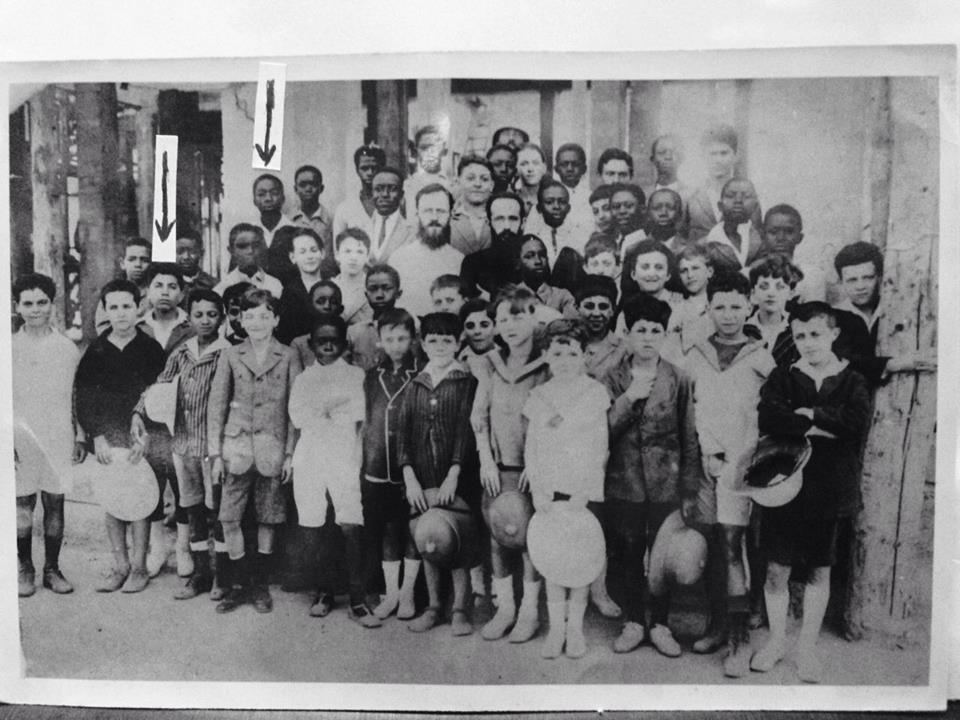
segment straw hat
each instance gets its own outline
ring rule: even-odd
[[[679,510],[675,510],[665,519],[657,533],[649,556],[648,582],[652,592],[658,593],[670,578],[680,585],[692,585],[699,580],[706,565],[707,557],[707,540],[698,530],[686,525]]]
[[[148,418],[156,422],[161,422],[165,424],[172,435],[174,431],[175,417],[177,402],[179,379],[179,374],[170,382],[156,383],[147,388],[144,398],[144,407]]]
[[[526,547],[526,537],[528,524],[533,513],[533,506],[530,497],[525,493],[515,490],[507,490],[496,496],[489,505],[487,512],[487,519],[491,533],[495,539],[501,546],[514,549],[522,549]]]
[[[549,581],[570,588],[587,586],[600,575],[606,560],[606,548],[602,529],[596,517],[582,505],[562,501],[549,503],[535,513],[529,523],[526,534],[527,546],[532,561],[537,570]]]
[[[739,492],[750,497],[755,502],[764,507],[779,507],[785,505],[797,496],[802,486],[803,470],[809,460],[812,450],[809,438],[797,438],[766,436],[761,438],[745,475],[745,486]]]
[[[88,481],[92,487],[97,500],[105,512],[123,521],[135,521],[144,519],[154,511],[159,498],[159,491],[155,475],[146,459],[141,459],[137,464],[131,464],[127,459],[130,449],[121,447],[112,447],[111,452],[112,461],[108,465],[100,464],[92,452],[81,465],[76,466],[75,473],[81,479]]]
[[[469,508],[461,498],[456,497],[451,505],[446,507],[435,507],[437,490],[431,488],[425,492],[430,508],[422,514],[411,518],[410,525],[411,533],[418,551],[424,559],[447,568],[464,567],[471,563],[477,543],[476,531]]]

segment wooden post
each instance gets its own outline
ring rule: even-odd
[[[136,142],[138,173],[137,172],[136,195],[139,236],[149,239],[152,235],[153,212],[154,164],[155,141],[158,107],[157,103],[158,91],[150,89],[141,89],[139,100],[140,108],[136,116]]]
[[[52,323],[63,330],[66,302],[66,286],[64,270],[64,257],[68,247],[67,176],[69,166],[68,107],[69,103],[65,89],[49,84],[29,102],[32,171],[33,266],[35,271],[50,276],[56,284],[57,294]]]
[[[376,132],[377,142],[385,151],[387,164],[403,170],[407,167],[408,119],[406,80],[384,80],[375,82],[376,118]]]
[[[123,239],[117,235],[116,212],[119,199],[117,98],[115,85],[107,83],[96,84],[80,84],[76,85],[78,192],[79,207],[77,233],[81,256],[80,277],[81,313],[84,339],[90,342],[96,335],[94,317],[101,287],[116,275],[118,259],[122,254]]]
[[[31,239],[33,228],[32,171],[30,137],[30,104],[25,102],[10,115],[10,165],[11,277],[14,279],[22,274],[33,271],[34,262],[31,244]]]
[[[890,216],[890,188],[892,167],[893,144],[890,99],[890,78],[871,78],[870,96],[865,115],[867,137],[864,146],[864,178],[862,200],[862,219],[861,240],[875,244],[882,249],[886,247],[888,227]]]
[[[929,615],[932,538],[923,526],[925,493],[934,476],[934,447],[936,435],[936,373],[897,373],[877,391],[873,421],[865,452],[862,482],[864,506],[857,519],[851,605],[847,615],[855,630],[875,630],[906,637],[924,632],[921,626]],[[881,162],[871,165],[880,174],[876,187],[883,187],[882,177],[889,176],[889,222],[887,226],[878,354],[891,357],[919,350],[930,351],[936,347],[939,148],[937,89],[936,79],[898,78],[889,81],[891,129],[890,168]]]
[[[631,126],[630,131],[632,154],[634,161],[634,182],[646,190],[654,185],[656,180],[655,166],[650,160],[650,150],[653,142],[660,133],[660,113],[662,105],[662,91],[663,83],[659,81],[636,81],[632,83],[633,92],[631,98]]]
[[[552,172],[554,159],[553,140],[555,98],[556,92],[552,87],[542,87],[539,92],[540,122],[540,146],[544,154],[548,173]]]

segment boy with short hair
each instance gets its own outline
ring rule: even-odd
[[[430,294],[435,312],[446,312],[458,314],[465,301],[463,285],[458,275],[451,274],[443,274],[434,279],[430,287]]]
[[[320,197],[325,189],[323,179],[323,175],[318,167],[311,165],[301,165],[294,173],[294,188],[300,204],[300,210],[290,218],[295,224],[310,228],[321,238],[324,257],[332,256],[333,222],[333,216],[321,202]]]
[[[455,357],[462,328],[459,317],[450,313],[430,313],[421,319],[421,344],[429,360],[422,371],[413,379],[404,395],[401,409],[397,452],[404,479],[406,498],[413,513],[423,513],[434,504],[442,507],[452,504],[456,497],[467,498],[460,469],[474,447],[469,416],[478,382]],[[468,575],[465,566],[451,569],[453,596],[451,624],[453,636],[462,636],[472,633],[466,605],[469,592]],[[422,614],[407,626],[412,632],[426,632],[439,622],[440,600],[440,567],[425,559],[423,564],[430,604]],[[436,489],[436,502],[430,502],[424,490]]]
[[[208,454],[212,461],[211,475],[214,483],[222,482],[222,497],[219,518],[222,524],[229,556],[224,569],[225,585],[230,588],[216,609],[220,613],[231,612],[250,597],[258,613],[271,612],[272,604],[268,584],[274,550],[273,543],[276,526],[286,520],[285,501],[279,485],[290,480],[294,434],[288,426],[287,405],[291,386],[301,367],[297,352],[274,339],[273,332],[277,324],[277,300],[266,290],[251,290],[241,297],[241,321],[248,336],[243,343],[222,351],[212,383],[208,409]],[[255,505],[258,528],[258,552],[255,561],[246,559],[241,520],[247,505],[251,500]]]
[[[323,279],[322,267],[326,254],[324,241],[312,228],[294,228],[291,232],[288,260],[291,264],[292,272],[288,274],[280,300],[280,320],[277,330],[277,337],[283,344],[289,344],[294,338],[310,333],[312,316],[309,289]]]
[[[471,418],[479,455],[481,483],[484,489],[482,504],[488,528],[491,523],[487,512],[491,503],[502,491],[515,490],[526,492],[528,488],[523,477],[525,431],[522,416],[522,408],[531,390],[549,379],[549,369],[534,343],[534,333],[537,327],[536,298],[527,287],[508,285],[501,290],[488,311],[505,346],[488,351],[477,369],[479,382]],[[526,550],[522,551],[523,571],[523,598],[518,612],[514,597],[513,577],[510,568],[512,551],[500,545],[491,534],[492,587],[497,600],[497,612],[482,630],[483,639],[494,640],[501,638],[513,627],[510,637],[511,642],[525,642],[532,638],[539,627],[538,605],[540,582]]]
[[[577,317],[577,313],[573,296],[568,290],[554,286],[549,283],[550,273],[547,248],[543,240],[536,235],[525,234],[517,248],[516,266],[521,286],[531,291],[543,305],[569,318]]]
[[[634,244],[627,252],[624,261],[624,268],[630,272],[621,276],[621,296],[624,301],[636,293],[643,293],[668,303],[672,308],[681,304],[682,296],[678,293],[667,288],[669,282],[676,273],[675,260],[672,252],[663,244],[653,239],[645,239]]]
[[[718,205],[721,220],[707,233],[704,243],[716,252],[716,262],[732,270],[738,270],[746,274],[751,263],[757,259],[762,249],[762,239],[753,219],[759,212],[759,204],[756,191],[752,182],[745,178],[734,178],[723,184]]]
[[[683,299],[674,305],[667,337],[660,355],[677,365],[682,365],[685,356],[698,340],[705,338],[714,332],[714,325],[708,314],[707,285],[714,272],[713,262],[709,252],[703,245],[683,245],[676,258],[677,272],[684,295]]]
[[[378,581],[376,559],[380,557],[386,595],[373,611],[378,618],[385,619],[396,610],[398,619],[409,620],[415,616],[414,595],[415,583],[421,563],[407,529],[410,510],[404,495],[404,486],[397,448],[400,414],[404,393],[413,379],[422,369],[423,364],[415,347],[416,330],[414,318],[403,309],[390,308],[383,311],[376,321],[382,357],[375,366],[367,370],[363,385],[366,404],[363,431],[363,462],[361,488],[364,521],[368,542],[368,577],[367,590],[371,590]],[[401,555],[403,555],[401,584]]]
[[[627,252],[635,244],[646,238],[643,226],[646,199],[642,190],[639,186],[631,183],[620,183],[611,188],[610,208],[612,220],[611,229],[616,235],[621,258],[625,258]]]
[[[263,173],[256,178],[252,186],[253,202],[258,214],[256,226],[261,229],[263,236],[263,249],[265,253],[272,249],[276,232],[282,228],[295,225],[283,212],[283,207],[285,203],[285,192],[283,183],[281,179],[269,173]]]
[[[231,228],[228,241],[228,248],[230,255],[230,265],[234,268],[225,275],[214,289],[223,298],[227,289],[231,286],[241,282],[249,282],[259,289],[267,290],[278,300],[281,296],[283,287],[280,280],[266,272],[260,264],[266,248],[263,228],[249,223],[239,223]]]
[[[312,324],[318,315],[342,315],[343,311],[342,297],[339,286],[331,280],[322,280],[311,287],[308,292],[310,300],[309,316]],[[290,343],[290,347],[297,352],[302,369],[308,367],[316,361],[315,356],[309,345],[309,333],[297,337]]]
[[[603,385],[586,374],[583,354],[587,337],[579,320],[558,319],[548,324],[539,342],[551,371],[551,380],[532,389],[523,407],[523,415],[528,424],[525,448],[526,474],[535,509],[544,511],[555,502],[568,502],[586,508],[599,518],[602,511],[604,495],[604,467],[608,449],[606,414],[611,401]],[[564,649],[567,657],[578,658],[587,653],[582,625],[590,586],[568,587],[546,580],[546,589],[549,630],[540,654],[546,658],[557,658]]]
[[[646,211],[647,217],[646,233],[648,237],[661,242],[675,254],[685,242],[680,236],[680,230],[683,220],[683,201],[679,193],[671,189],[661,188],[654,191],[649,198]]]
[[[787,204],[779,204],[770,208],[765,214],[761,231],[763,242],[760,257],[773,254],[783,254],[803,272],[803,277],[797,284],[795,291],[797,297],[802,301],[826,300],[826,275],[820,266],[819,258],[808,257],[804,261],[797,257],[796,252],[804,238],[802,217],[797,209]]]
[[[476,377],[475,367],[481,362],[480,358],[495,347],[494,332],[494,324],[488,313],[489,309],[489,302],[480,298],[474,298],[465,302],[460,309],[459,314],[464,327],[464,341],[462,349],[458,356],[458,360],[466,365]]]
[[[13,378],[13,411],[15,424],[31,432],[49,460],[53,473],[45,473],[18,461],[15,470],[17,526],[18,583],[20,597],[32,596],[35,591],[35,572],[32,556],[34,513],[39,494],[43,510],[43,528],[45,555],[42,578],[43,586],[59,594],[71,593],[73,588],[60,571],[59,558],[64,532],[64,487],[72,472],[71,463],[81,463],[86,456],[83,428],[74,423],[72,405],[74,380],[80,355],[74,343],[52,327],[51,321],[56,293],[55,281],[45,275],[31,273],[18,277],[11,292],[23,325],[11,338]]]
[[[238,345],[246,339],[246,333],[240,321],[241,315],[240,301],[246,292],[256,288],[252,283],[242,282],[227,288],[223,295],[223,301],[226,321],[222,326],[221,335],[232,345]]]
[[[349,227],[361,228],[369,234],[373,228],[372,216],[375,211],[372,188],[372,182],[379,169],[386,165],[386,157],[383,149],[373,144],[358,146],[353,155],[354,167],[360,183],[360,193],[348,195],[337,207],[334,214],[332,233],[333,237],[338,236]]]
[[[202,288],[211,289],[216,286],[217,282],[215,278],[201,269],[200,264],[204,255],[204,246],[199,234],[191,231],[179,233],[176,243],[176,264],[180,269],[183,276],[183,297],[180,306],[185,306],[188,295],[194,288]]]
[[[365,271],[370,255],[370,239],[364,231],[356,228],[349,228],[335,237],[336,260],[340,269],[339,274],[332,278],[341,291],[344,318],[349,325],[371,319],[372,311],[365,294]]]
[[[644,639],[645,612],[643,594],[644,579],[643,560],[649,538],[653,538],[668,515],[680,507],[685,519],[693,520],[697,494],[703,480],[695,423],[693,389],[687,374],[660,356],[660,351],[665,340],[671,311],[668,304],[641,292],[625,300],[624,307],[629,351],[602,378],[614,402],[608,413],[610,433],[610,455],[606,470],[605,509],[612,564],[617,570],[626,622],[613,646],[616,653],[633,651]],[[649,597],[651,616],[650,640],[661,654],[675,658],[681,651],[668,626],[669,594]]]
[[[788,318],[787,304],[803,274],[784,254],[772,254],[762,258],[752,265],[749,272],[752,292],[752,300],[757,307],[747,320],[746,327],[756,334],[773,356],[777,365],[791,364],[795,359],[796,351],[793,345]]]
[[[729,632],[728,653],[724,661],[724,672],[729,677],[741,677],[749,672],[749,601],[742,558],[742,541],[751,511],[751,499],[737,492],[743,487],[745,474],[758,440],[757,409],[761,386],[775,365],[772,357],[759,341],[744,335],[743,328],[751,309],[749,281],[739,272],[719,272],[707,283],[708,311],[717,330],[706,339],[700,340],[687,355],[686,369],[695,383],[696,425],[707,480],[699,495],[698,517],[703,523],[716,524],[711,560],[718,564],[717,545],[722,551],[722,562],[725,567],[725,587],[711,586],[711,622],[707,636],[693,646],[695,651],[712,652],[721,645],[723,616],[720,609],[726,601],[726,621]]]
[[[135,464],[141,461],[145,450],[144,439],[140,437],[131,438],[130,429],[131,417],[141,394],[152,383],[163,368],[165,360],[163,349],[155,340],[147,336],[136,324],[140,296],[138,287],[130,280],[112,280],[101,289],[101,302],[111,327],[92,342],[80,360],[75,379],[77,421],[93,443],[98,463],[108,464],[113,460],[114,449],[129,448],[128,460]],[[146,562],[149,527],[149,519],[127,523],[105,512],[106,527],[112,550],[114,565],[97,591],[135,593],[143,590],[149,581]],[[132,529],[133,559],[129,556],[126,537],[128,524]]]
[[[367,301],[372,311],[371,319],[350,324],[347,331],[347,338],[351,362],[366,372],[378,365],[384,356],[380,343],[378,324],[379,319],[384,313],[394,309],[397,301],[402,295],[399,273],[389,264],[373,264],[366,269],[365,290]]]
[[[145,275],[151,261],[152,253],[152,244],[148,240],[137,237],[130,237],[125,241],[123,254],[119,259],[120,272],[118,276],[126,279],[134,283],[140,292],[140,305],[138,309],[138,317],[142,316],[148,308],[148,304],[146,300],[146,284]],[[95,326],[97,333],[101,334],[111,328],[102,305],[98,303],[95,313]]]
[[[753,656],[749,665],[754,671],[767,672],[785,655],[791,567],[800,564],[808,568],[803,599],[803,615],[797,659],[799,677],[803,682],[819,683],[823,671],[815,646],[829,598],[831,568],[837,561],[837,542],[841,520],[856,513],[860,498],[861,446],[870,424],[871,400],[867,382],[847,361],[838,359],[831,348],[839,333],[832,310],[825,303],[811,302],[798,305],[791,314],[790,325],[800,358],[794,365],[774,368],[762,389],[759,407],[759,431],[767,435],[809,439],[813,451],[803,471],[803,482],[798,496],[782,507],[761,509],[761,546],[768,559],[765,593],[770,635],[766,645]]]
[[[617,183],[627,183],[632,179],[634,169],[633,160],[629,153],[619,148],[608,148],[603,151],[598,159],[597,170],[601,183],[605,185],[611,185]]]
[[[586,371],[590,377],[601,380],[609,367],[617,365],[628,348],[622,337],[612,332],[613,319],[616,312],[617,289],[612,279],[602,275],[588,275],[578,289],[575,297],[578,311],[587,337],[587,343],[584,350]]]
[[[610,210],[610,199],[612,192],[612,185],[603,184],[594,189],[589,198],[589,202],[592,212],[594,223],[595,231],[599,233],[608,233],[612,228],[612,216]]]
[[[350,618],[365,628],[379,627],[381,623],[366,604],[365,596],[363,554],[363,517],[360,482],[361,445],[360,427],[364,417],[363,390],[363,371],[346,363],[342,356],[346,350],[346,322],[340,316],[318,315],[309,339],[317,361],[294,379],[289,398],[289,414],[292,425],[300,431],[293,457],[294,495],[308,563],[315,565],[319,562],[320,532],[327,515],[328,503],[334,507],[335,521],[343,532],[349,585]],[[319,587],[310,615],[323,616],[330,611],[332,593]]]
[[[180,306],[183,297],[184,279],[179,266],[174,263],[160,262],[151,264],[145,275],[147,304],[150,309],[138,322],[144,332],[161,344],[167,354],[171,353],[179,344],[193,333],[186,313]]]
[[[194,334],[173,350],[156,382],[168,383],[179,377],[172,443],[172,460],[179,489],[178,547],[180,542],[182,514],[186,514],[191,571],[185,585],[174,594],[174,599],[189,599],[212,589],[214,572],[210,566],[209,543],[209,513],[214,503],[207,450],[207,409],[211,384],[220,353],[231,345],[218,332],[224,315],[222,299],[210,289],[198,288],[189,294],[187,303],[189,323]],[[145,402],[143,395],[135,409],[135,425],[144,426]],[[215,543],[218,560],[226,553],[221,529],[217,528],[221,536]],[[186,574],[178,554],[178,573]]]

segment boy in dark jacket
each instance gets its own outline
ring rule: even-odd
[[[769,670],[785,655],[787,614],[789,603],[788,583],[792,566],[800,563],[808,568],[803,604],[803,617],[797,657],[799,679],[818,683],[823,671],[814,650],[830,594],[830,569],[837,560],[836,546],[840,520],[853,514],[859,505],[860,450],[870,417],[870,397],[866,380],[845,360],[839,360],[830,347],[839,335],[833,310],[822,301],[801,304],[792,312],[790,326],[801,359],[789,367],[776,367],[762,388],[759,409],[759,429],[762,434],[790,437],[809,437],[813,452],[803,472],[803,484],[797,498],[779,508],[761,508],[761,546],[768,560],[765,595],[770,631],[768,642],[751,660],[751,669],[762,672]]]
[[[379,343],[384,358],[366,373],[364,384],[366,414],[363,431],[363,463],[361,487],[364,519],[368,542],[368,589],[373,587],[377,573],[376,559],[381,558],[386,595],[373,612],[383,620],[396,610],[399,619],[410,619],[415,615],[414,586],[421,564],[406,530],[409,513],[409,507],[404,496],[404,485],[397,454],[397,436],[400,430],[399,417],[405,390],[423,367],[414,345],[416,334],[414,318],[404,310],[389,308],[377,319]],[[402,583],[400,574],[401,556],[405,549]]]

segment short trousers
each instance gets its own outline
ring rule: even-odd
[[[172,440],[167,432],[150,432],[147,450],[144,456],[156,476],[159,492],[158,505],[147,519],[151,521],[163,520],[165,516],[164,507],[164,495],[168,481],[174,496],[175,506],[181,509],[179,487],[175,466],[172,457]]]
[[[295,473],[293,485],[293,491],[300,527],[322,527],[326,520],[328,505],[332,504],[335,511],[335,521],[337,525],[351,524],[363,526],[363,516],[360,481],[359,476],[342,477],[332,481],[329,477],[321,479],[315,476],[305,481]]]
[[[703,458],[703,476],[697,495],[697,506],[698,520],[705,524],[719,524],[744,527],[748,526],[753,502],[750,498],[735,491],[739,483],[742,484],[742,478],[737,478],[733,467],[728,462],[718,478],[712,478],[707,472],[706,458]]]
[[[256,519],[259,524],[282,524],[286,519],[285,499],[281,487],[281,476],[265,477],[253,468],[240,475],[228,474],[224,477],[218,519],[222,522],[241,522],[252,490]]]
[[[500,481],[500,492],[513,491],[519,490],[519,482],[522,472],[522,468],[504,468],[502,467],[498,469]],[[491,495],[484,489],[481,502],[481,509],[484,522],[489,528],[489,506],[496,497]]]
[[[394,522],[406,523],[409,517],[410,508],[405,498],[405,490],[402,484],[386,482],[373,482],[363,478],[361,482],[361,491],[363,523],[368,528],[382,528],[389,523]]]
[[[52,494],[64,494],[64,490],[59,476],[54,473],[38,472],[31,469],[26,469],[21,466],[15,470],[15,497],[22,497],[33,496],[40,492]]]
[[[190,508],[205,502],[205,483],[209,482],[210,468],[209,461],[199,457],[179,454],[174,451],[172,458],[179,486],[180,506],[184,508]]]
[[[761,508],[761,519],[760,542],[767,561],[786,566],[831,567],[837,563],[837,545],[841,520],[836,518],[823,519],[819,518],[805,518],[793,502],[779,508]]]

